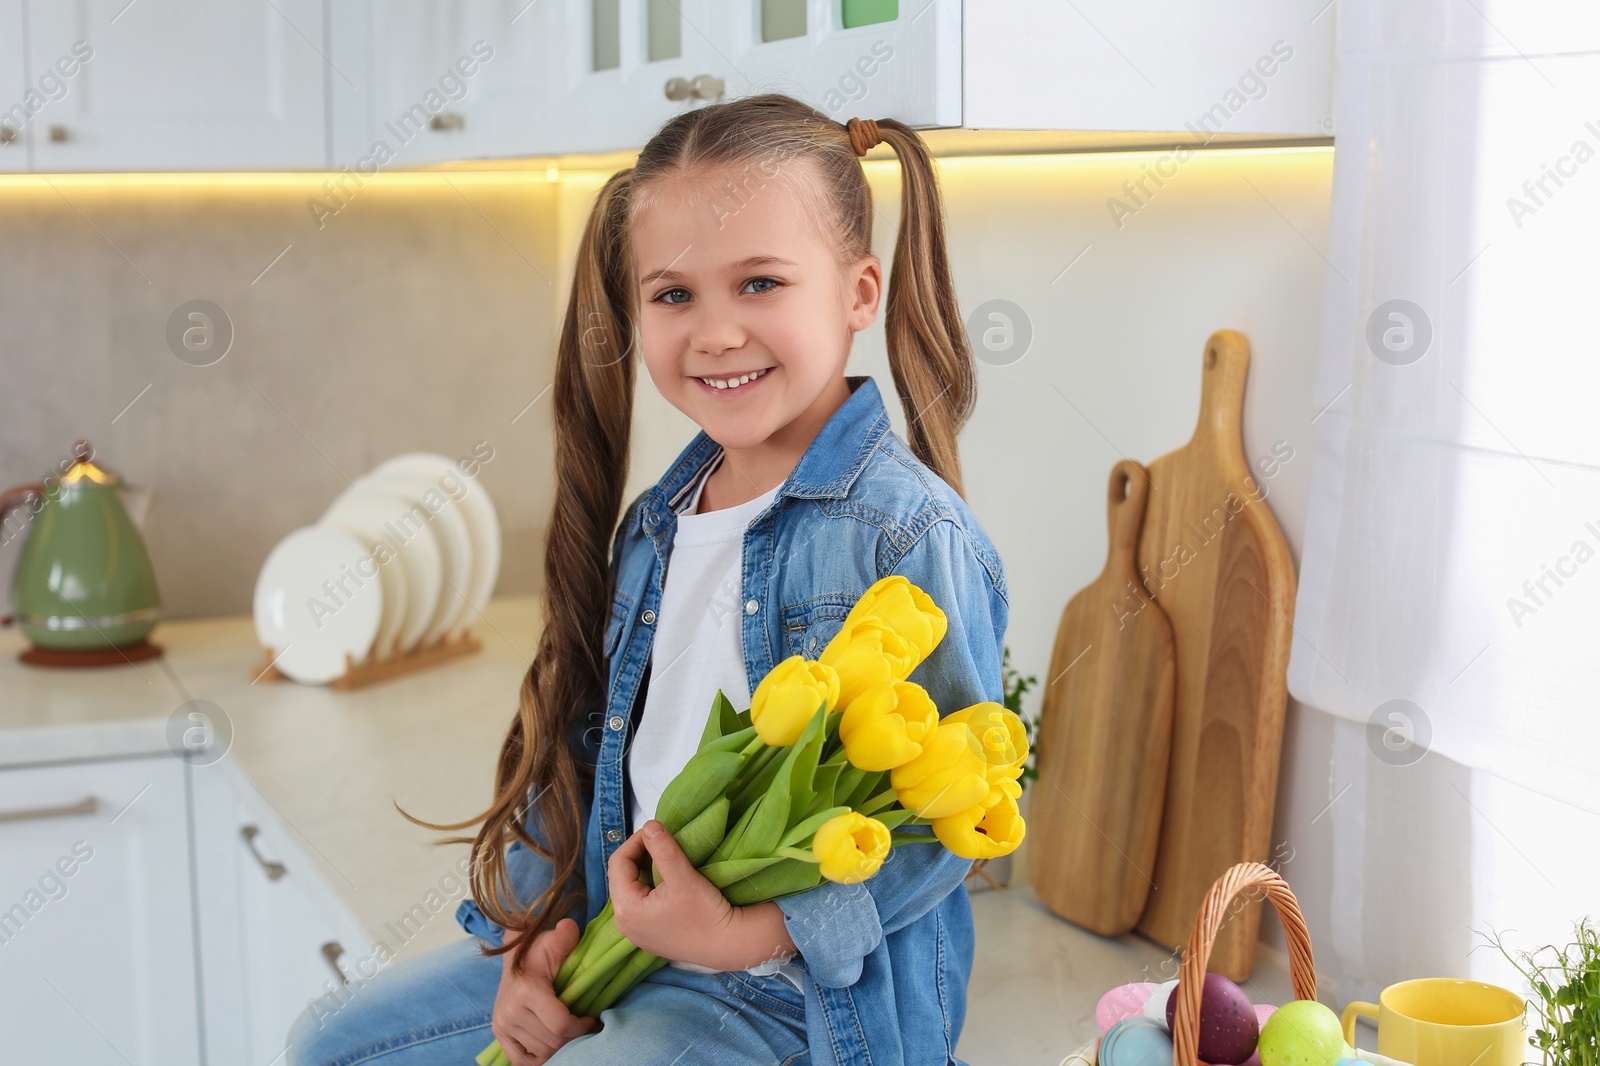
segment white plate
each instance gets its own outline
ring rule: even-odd
[[[346,673],[346,655],[358,663],[367,656],[377,633],[383,609],[382,587],[375,564],[361,540],[334,527],[306,526],[292,532],[274,547],[259,573],[252,605],[258,641],[273,652],[276,669],[294,680],[309,683],[326,683]]]
[[[364,486],[359,482],[345,489],[324,514],[323,522],[347,509],[366,511],[369,503],[379,521],[379,526],[398,547],[406,591],[405,614],[399,635],[398,652],[412,651],[426,637],[441,598],[443,569],[441,551],[431,523],[407,522],[406,517],[417,505],[406,496],[375,486]]]
[[[380,659],[392,658],[405,647],[401,638],[405,635],[408,619],[406,610],[408,581],[400,541],[386,528],[386,524],[405,504],[397,497],[385,498],[374,494],[355,494],[338,499],[319,520],[319,525],[341,529],[361,539],[379,565],[379,577],[383,590],[384,608],[374,645],[374,655]],[[416,624],[414,635],[420,636],[426,617]]]
[[[430,529],[438,540],[443,571],[439,599],[422,642],[425,647],[457,633],[469,610],[466,594],[471,572],[472,541],[458,505],[428,477],[409,470],[376,470],[356,480],[356,485],[400,494],[415,505],[390,522],[405,535],[424,528]]]
[[[502,539],[495,507],[480,479],[467,476],[456,463],[443,455],[417,452],[398,455],[378,465],[374,472],[395,469],[411,470],[428,477],[448,495],[454,485],[466,489],[457,501],[462,508],[472,543],[472,565],[468,588],[464,590],[470,607],[461,628],[465,629],[479,617],[493,594],[501,561]]]

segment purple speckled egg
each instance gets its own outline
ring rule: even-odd
[[[1247,995],[1233,982],[1223,975],[1207,972],[1202,990],[1198,1049],[1200,1059],[1206,1063],[1236,1066],[1247,1061],[1254,1054],[1259,1034],[1259,1024],[1255,1008]],[[1173,1027],[1178,989],[1174,987],[1166,1006],[1166,1018],[1169,1030]]]

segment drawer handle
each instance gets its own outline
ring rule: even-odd
[[[337,941],[329,941],[322,944],[321,953],[342,984],[349,984],[349,978],[339,964],[339,960],[345,951]]]
[[[256,839],[260,834],[259,828],[254,825],[246,825],[241,828],[240,833],[251,853],[263,870],[268,880],[275,881],[284,876],[287,871],[283,863],[274,860],[270,860],[263,856],[256,845]]]
[[[46,807],[14,809],[0,812],[0,823],[9,822],[17,822],[56,817],[94,814],[98,808],[98,799],[91,794],[74,803]]]

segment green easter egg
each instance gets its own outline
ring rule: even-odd
[[[1260,1033],[1258,1051],[1262,1066],[1332,1066],[1347,1053],[1339,1017],[1327,1006],[1312,1000],[1296,1000],[1279,1007],[1268,1019]]]

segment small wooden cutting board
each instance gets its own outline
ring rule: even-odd
[[[1112,936],[1130,931],[1141,916],[1151,886],[1165,790],[1174,692],[1175,654],[1171,625],[1143,587],[1134,565],[1148,488],[1146,472],[1139,463],[1127,459],[1113,467],[1108,488],[1109,551],[1103,573],[1069,601],[1061,617],[1040,712],[1038,774],[1028,809],[1030,839],[1048,843],[1030,850],[1029,872],[1037,895],[1054,913],[1095,932]]]
[[[1182,949],[1201,901],[1215,880],[1238,861],[1267,861],[1280,755],[1296,580],[1292,556],[1243,452],[1241,424],[1243,396],[1250,355],[1248,341],[1236,331],[1214,332],[1205,346],[1199,419],[1189,443],[1149,464],[1150,490],[1136,561],[1146,586],[1171,622],[1177,650],[1177,681],[1166,797],[1152,891],[1138,930],[1165,947]],[[1219,931],[1208,968],[1238,981],[1253,970],[1260,915],[1258,900],[1235,912]]]

